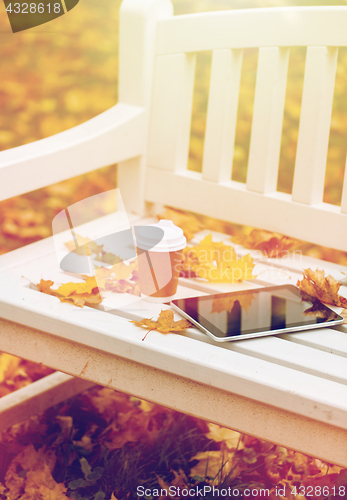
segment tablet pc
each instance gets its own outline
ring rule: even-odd
[[[315,298],[306,294],[293,285],[282,285],[241,291],[174,300],[171,303],[172,307],[217,342],[233,341],[292,332],[296,332],[321,327],[328,327],[343,323],[343,318]]]

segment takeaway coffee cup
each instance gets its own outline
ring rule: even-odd
[[[177,291],[180,264],[182,259],[182,249],[186,247],[186,239],[183,234],[183,230],[175,225],[169,220],[161,220],[156,224],[135,228],[136,243],[139,263],[139,279],[141,295],[146,300],[154,302],[165,302],[171,300]]]

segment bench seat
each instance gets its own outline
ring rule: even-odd
[[[102,310],[102,306],[78,308],[35,290],[32,283],[38,283],[41,278],[61,282],[71,281],[72,277],[60,270],[52,237],[0,257],[0,274],[1,344],[2,350],[45,365],[81,379],[81,391],[85,388],[85,380],[113,388],[133,395],[297,450],[343,466],[347,466],[347,372],[346,368],[347,346],[346,326],[219,344],[193,327],[182,334],[162,334],[153,330],[143,342],[144,331],[128,321],[157,316],[161,310],[170,307],[141,300],[122,309]],[[259,259],[253,272],[259,276],[253,281],[230,284],[214,284],[195,279],[180,279],[177,297],[181,298],[219,291],[239,290],[274,284],[296,283],[303,275],[293,253],[293,259]],[[311,267],[326,269],[342,279],[347,268],[312,259]],[[89,224],[91,234],[95,225],[109,224],[108,216]],[[215,232],[214,238],[230,244],[230,237]],[[134,216],[130,222],[137,225],[151,222],[151,219],[139,219]],[[197,242],[207,234],[205,230],[196,235],[193,242]],[[59,237],[62,241],[72,239],[70,234],[61,233]],[[18,401],[14,401],[13,407],[19,419]],[[245,249],[237,245],[236,249],[239,254],[245,253]],[[343,285],[340,293],[347,297],[347,288]],[[310,258],[304,259],[304,266],[310,267]],[[61,385],[61,373],[53,384]],[[78,391],[78,386],[74,386],[71,395]],[[10,410],[3,401],[8,416]]]

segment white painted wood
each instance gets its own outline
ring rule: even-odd
[[[187,168],[189,148],[190,130],[193,96],[195,64],[195,55],[176,54],[170,56],[158,57],[156,61],[152,107],[151,112],[148,163],[158,168],[175,171],[183,170]]]
[[[147,145],[148,137],[148,125],[150,113],[150,100],[153,81],[154,65],[155,42],[157,25],[159,21],[172,16],[173,8],[170,0],[123,0],[120,10],[119,53],[119,83],[118,92],[120,102],[143,107],[145,111],[145,121],[143,133],[143,140]],[[135,158],[130,155],[118,164],[118,185],[121,189],[125,205],[128,211],[143,215],[150,210],[144,199],[145,173],[147,161],[147,147],[142,155]]]
[[[170,0],[123,0],[120,9],[119,38],[119,44],[120,48],[119,55],[119,101],[126,104],[144,107],[148,110],[152,85],[157,24],[162,20],[172,17],[173,13],[173,7]]]
[[[319,329],[321,330],[309,331],[304,333],[292,334],[286,334],[282,335],[280,337],[293,343],[297,343],[317,349],[346,358],[347,358],[347,335],[343,332],[333,329]],[[346,328],[346,325],[341,325],[345,328]]]
[[[340,228],[345,226],[346,218],[340,211],[340,207],[322,203],[312,206],[293,202],[290,195],[278,192],[265,195],[247,190],[244,184],[231,181],[220,184],[203,180],[200,174],[188,171],[174,174],[170,172],[148,167],[147,176],[146,197],[149,201],[161,203],[210,216],[222,220],[231,220],[238,223],[282,233],[295,238],[321,245],[345,251],[347,247],[347,233]],[[165,188],[170,185],[170,189]]]
[[[161,22],[158,28],[158,35],[156,49],[158,55],[230,48],[242,48],[279,46],[283,47],[298,46],[347,46],[347,35],[344,28],[347,22],[347,8],[343,6],[328,6],[326,7],[282,7],[267,9],[241,9],[228,11],[203,13],[191,15],[179,16]]]
[[[231,179],[231,174],[233,158],[239,94],[242,60],[242,51],[238,50],[221,49],[213,52],[206,128],[204,145],[203,164],[202,171],[204,179],[217,182],[223,181]]]
[[[310,392],[316,381],[316,388],[312,391],[316,396],[320,390],[324,400],[329,393],[333,401],[336,388],[346,384],[346,375],[339,351],[336,360],[330,361],[330,355],[321,348],[316,354],[316,347],[311,337],[310,350],[306,344],[291,346],[290,342],[282,341],[278,345],[278,339],[259,339],[267,342],[266,349],[264,344],[259,347],[255,343],[241,342],[240,344],[221,346],[209,346],[210,341],[205,335],[194,329],[188,331],[188,335],[182,336],[163,336],[155,334],[151,339],[150,345],[142,343],[143,332],[116,315],[99,311],[94,311],[89,308],[85,308],[81,311],[66,304],[60,304],[58,300],[31,290],[24,289],[24,297],[19,289],[15,287],[15,294],[19,309],[8,303],[8,289],[11,296],[11,287],[8,280],[4,287],[4,294],[6,289],[7,304],[2,299],[0,309],[3,316],[4,307],[15,320],[31,325],[47,331],[48,324],[56,325],[59,342],[63,340],[77,342],[74,344],[70,344],[68,349],[62,347],[61,351],[51,346],[47,348],[47,338],[51,342],[54,337],[48,336],[41,346],[31,351],[31,347],[25,345],[22,329],[19,334],[19,343],[26,352],[26,357],[30,355],[39,356],[40,362],[49,363],[56,363],[54,368],[68,365],[70,374],[90,377],[90,355],[86,354],[86,345],[81,349],[81,345],[92,342],[92,347],[99,353],[103,350],[114,358],[117,367],[116,386],[110,370],[107,371],[108,379],[101,382],[122,390],[150,399],[146,387],[148,387],[148,380],[143,372],[148,373],[148,367],[155,366],[157,375],[161,380],[168,376],[167,370],[174,370],[176,380],[180,380],[179,375],[191,378],[191,371],[196,372],[197,379],[201,382],[207,377],[214,382],[215,378],[219,380],[226,378],[227,385],[222,387],[235,387],[236,393],[240,389],[240,396],[229,393],[228,402],[238,400],[239,405],[229,417],[231,427],[241,428],[245,432],[250,432],[263,438],[270,435],[270,430],[262,431],[251,423],[244,424],[240,427],[234,414],[240,407],[240,398],[244,400],[241,395],[248,395],[249,387],[245,393],[245,386],[252,385],[251,379],[259,383],[252,394],[253,398],[264,397],[264,393],[270,392],[270,404],[277,404],[278,395],[271,392],[268,386],[270,378],[275,379],[278,374],[278,366],[280,366],[278,384],[284,392],[281,402],[286,402],[291,405],[291,411],[297,408],[284,388],[287,380],[291,390],[307,382],[306,391]],[[15,275],[22,275],[26,268],[30,269],[36,266],[39,272],[43,272],[46,266],[51,266],[53,261],[46,253],[50,251],[55,259],[53,246],[46,242],[38,242],[40,247],[45,243],[47,249],[40,251],[47,255],[44,259],[39,257],[35,259],[35,244],[31,245],[32,251],[27,253],[27,266],[22,255],[20,265],[15,272]],[[339,461],[339,451],[333,458],[323,450],[318,453],[315,449],[304,444],[297,445],[297,441],[293,440],[293,432],[289,438],[283,429],[293,421],[298,421],[301,417],[292,415],[292,417],[281,423],[280,434],[280,443],[320,457],[334,461]],[[123,383],[125,378],[129,380],[129,360],[121,383],[119,377],[119,359],[129,358],[129,352],[131,359],[135,359],[139,367],[147,364],[147,368],[143,368],[137,373],[136,384],[131,387]],[[146,303],[141,305],[140,310],[130,310],[128,316],[136,319],[153,316],[154,309],[157,315],[161,306]],[[220,411],[214,411],[213,419],[207,411],[202,411],[196,407],[193,413],[226,425],[226,421]],[[105,373],[105,363],[103,357],[101,362],[104,370],[97,369],[100,357],[96,357],[93,350],[92,364],[94,376],[93,381],[100,381],[100,376]],[[175,399],[175,408],[187,411],[187,396],[182,399]],[[20,356],[23,352],[19,350],[12,331],[11,334],[11,347]],[[75,346],[79,353],[67,362],[66,355],[71,352],[71,346]],[[225,373],[227,364],[234,367],[232,377],[237,377],[229,382],[230,374]],[[82,330],[78,335],[78,328],[79,320],[78,316],[85,318]],[[278,410],[273,409],[270,413],[277,423],[275,427],[279,425],[278,420]],[[229,359],[229,354],[225,357],[225,350],[233,352],[232,356],[238,356],[243,355],[238,362],[236,358]],[[276,441],[277,431],[273,429],[270,440]],[[220,377],[211,373],[212,366],[220,372]],[[324,384],[332,381],[339,386],[324,387]],[[323,432],[333,434],[337,432],[329,427]],[[162,394],[155,393],[154,400],[158,397],[163,405]],[[34,330],[29,330],[28,337],[33,341]],[[92,226],[100,225],[100,221],[93,221],[90,225],[93,233]],[[83,363],[81,367],[76,366],[76,361],[78,357]],[[315,410],[313,423],[310,428],[317,426]],[[207,396],[209,388],[206,384],[203,398]],[[302,393],[298,400],[298,407],[302,406]],[[189,345],[190,340],[198,343],[198,347]],[[182,360],[182,353],[189,353],[185,361]],[[165,371],[159,373],[158,361]],[[201,344],[205,344],[207,350],[200,351]],[[290,373],[281,372],[282,368],[290,369]],[[247,381],[240,382],[248,371]],[[240,364],[244,367],[245,371],[238,372]],[[257,375],[248,369],[251,364]],[[44,314],[41,322],[37,323],[37,319]],[[108,317],[113,317],[116,321],[116,325]],[[331,417],[330,408],[325,414]],[[305,379],[305,375],[309,375],[312,379]],[[192,351],[196,352],[196,356],[191,356]],[[337,399],[345,396],[340,393]],[[344,463],[343,453],[340,462]],[[220,357],[225,360],[221,365]],[[19,311],[24,305],[24,312]],[[258,402],[257,411],[261,410]],[[215,285],[210,284],[211,291]],[[65,321],[65,327],[60,321]],[[186,373],[183,367],[186,363]],[[96,318],[95,313],[101,315]],[[211,357],[207,353],[213,348],[210,353]],[[331,332],[337,333],[341,336],[341,332]],[[176,345],[178,338],[180,344]],[[107,224],[106,216],[104,225]],[[123,321],[122,326],[118,321]],[[194,400],[193,395],[189,400]],[[319,405],[324,413],[324,408]],[[242,283],[242,287],[248,284]],[[184,384],[188,380],[184,378]],[[213,390],[218,392],[217,387]],[[224,405],[226,401],[222,398]],[[124,340],[128,345],[124,345]],[[96,378],[95,373],[99,373]],[[165,373],[164,378],[161,373]],[[122,356],[116,359],[118,355]]]
[[[260,48],[259,53],[252,126],[248,168],[247,173],[247,189],[261,193],[276,192],[283,119],[288,64],[289,48],[269,47],[271,48]]]
[[[9,427],[19,423],[28,418],[46,410],[46,409],[59,403],[93,386],[92,382],[70,376],[60,372],[55,372],[14,392],[0,398],[0,432],[4,431]]]
[[[117,105],[87,122],[68,130],[45,139],[5,151],[0,153],[0,200],[8,198],[64,180],[128,158],[137,156],[143,153],[145,148],[144,134],[145,126],[143,108],[122,104]]]
[[[293,200],[307,204],[313,204],[322,202],[323,198],[326,164],[332,108],[337,59],[337,48],[315,47],[308,47],[307,52],[301,112],[293,186]],[[315,230],[321,232],[321,228],[318,224]]]
[[[295,449],[312,456],[347,467],[347,435],[344,429],[267,405],[234,393],[232,384],[224,391],[153,367],[142,363],[134,363],[127,358],[115,356],[106,352],[91,349],[86,346],[82,349],[78,344],[1,320],[2,338],[2,346],[39,362],[45,352],[52,363],[57,364],[66,372],[76,374],[90,380],[179,411],[200,417],[208,421],[216,423]],[[26,345],[38,344],[41,348],[27,352]],[[329,421],[334,422],[334,413],[326,409],[326,416]],[[292,373],[288,372],[289,381]],[[317,412],[313,409],[313,416]],[[250,380],[247,385],[253,384]]]
[[[164,335],[154,332],[142,342],[143,331],[125,319],[114,315],[86,308],[80,311],[68,304],[62,304],[55,298],[24,288],[15,294],[10,289],[4,299],[4,291],[0,290],[3,318],[25,324],[29,327],[48,332],[57,338],[64,339],[139,363],[227,391],[231,388],[234,393],[311,418],[343,428],[347,428],[347,386],[339,383],[239,353],[175,334]],[[55,353],[41,343],[36,346],[25,345],[26,357],[30,359],[39,352],[42,364],[56,368],[59,352]],[[12,330],[5,321],[1,321],[2,343],[6,352],[13,353],[13,348],[5,340]],[[80,377],[84,374],[76,372],[73,363],[67,372]],[[331,417],[327,418],[327,411]]]

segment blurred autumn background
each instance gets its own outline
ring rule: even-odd
[[[120,0],[80,0],[79,4],[67,15],[47,24],[22,33],[12,34],[3,3],[0,3],[0,151],[47,137],[82,123],[113,106],[117,101],[118,29]],[[0,254],[51,235],[51,221],[59,211],[80,200],[116,187],[116,165],[54,185],[0,203]],[[339,470],[273,445],[259,442],[250,438],[224,434],[232,443],[223,445],[225,454],[236,448],[245,469],[261,462],[261,467],[244,479],[245,483],[272,485],[296,480],[300,484],[313,484],[313,476],[317,484],[323,484],[323,479],[330,469],[330,482],[336,481]],[[346,157],[347,117],[347,50],[341,48],[339,52],[328,159],[324,201],[337,205],[341,203],[342,185]],[[290,193],[292,187],[306,51],[300,48],[291,50],[282,140],[278,189]],[[246,177],[257,60],[257,51],[245,50],[241,83],[241,91],[233,171],[233,179],[245,183]],[[211,59],[211,52],[198,53],[196,73],[189,162],[189,168],[197,171],[201,170]],[[241,0],[173,0],[175,14],[227,9],[298,5],[347,5],[347,1]],[[177,438],[177,417],[163,409],[135,405],[122,397],[104,393],[109,405],[122,414],[136,416],[137,426],[145,425],[146,432],[159,428],[160,418],[168,421],[167,434]],[[0,397],[49,373],[48,369],[0,354]],[[200,422],[198,435],[193,435],[201,450],[206,449],[206,435],[218,444],[211,450],[219,454],[214,463],[214,473],[219,473],[221,440],[216,430]],[[308,245],[304,249],[316,257],[347,264],[346,254]],[[187,477],[174,466],[175,474],[165,478],[166,484],[179,484]],[[90,485],[89,496],[77,496],[75,487],[75,498],[105,498],[99,496],[96,484]],[[6,438],[9,445],[23,451],[15,435]],[[196,473],[197,478],[208,470],[205,462]],[[132,436],[132,442],[144,437],[138,429]],[[61,416],[72,415],[75,409],[63,408]],[[188,434],[192,432],[192,422],[187,420],[184,425]],[[232,234],[243,230],[230,225],[228,232]],[[31,462],[40,461],[34,449],[31,456]],[[92,415],[97,403],[91,411],[91,403],[83,400]],[[88,470],[80,455],[81,470]],[[192,455],[198,451],[197,445],[191,445]],[[105,407],[99,411],[107,421]],[[57,491],[55,498],[67,498]],[[89,397],[94,402],[98,394]],[[33,434],[39,439],[37,428]],[[22,457],[22,465],[28,457]],[[0,489],[0,495],[7,491]]]

